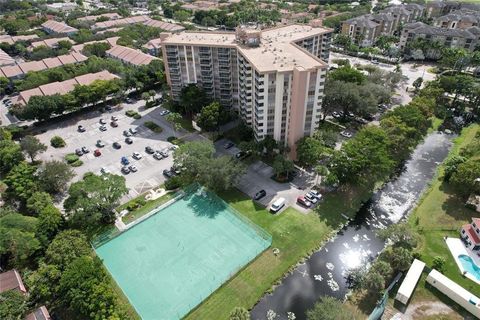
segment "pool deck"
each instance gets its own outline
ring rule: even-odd
[[[464,268],[458,257],[461,255],[465,255],[470,257],[476,265],[480,267],[480,257],[478,257],[476,253],[472,252],[470,249],[466,248],[461,239],[457,238],[452,238],[448,237],[445,241],[459,269],[461,274],[463,274],[468,278],[478,284],[480,284],[480,281],[473,275],[464,269]]]

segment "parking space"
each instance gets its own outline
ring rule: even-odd
[[[101,168],[104,168],[112,173],[126,176],[126,186],[130,189],[129,197],[133,197],[154,187],[164,182],[163,170],[168,169],[173,165],[172,144],[167,141],[167,137],[175,135],[169,123],[160,115],[161,109],[157,108],[140,111],[142,118],[136,120],[125,115],[125,111],[130,109],[138,110],[142,103],[138,101],[124,105],[109,112],[101,113],[97,111],[89,113],[73,120],[65,121],[47,128],[46,132],[37,136],[45,145],[50,145],[50,139],[54,136],[60,136],[66,141],[67,147],[56,149],[50,146],[47,151],[41,155],[42,160],[63,160],[66,154],[73,153],[79,148],[86,147],[90,151],[79,158],[83,161],[83,165],[74,169],[77,174],[73,181],[79,180],[87,172],[100,173]],[[139,171],[126,174],[121,173],[122,164],[120,160],[124,155],[131,162]],[[156,150],[166,150],[169,156],[161,160],[156,160],[152,155],[145,152],[147,145]],[[153,121],[164,129],[161,133],[155,133],[143,125],[147,121]],[[137,133],[131,136],[132,144],[126,144],[124,131],[134,127]],[[106,119],[106,131],[100,131],[100,119]],[[112,127],[111,122],[112,115],[117,118],[118,127]],[[142,159],[136,160],[131,156],[135,152],[141,153]],[[113,142],[118,142],[122,147],[117,150],[113,147]],[[105,145],[101,148],[96,146],[97,140],[101,140]],[[93,152],[97,149],[101,152],[101,156],[95,157]],[[85,132],[78,132],[78,125],[85,127]]]

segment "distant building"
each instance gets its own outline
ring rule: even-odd
[[[74,10],[77,9],[78,5],[74,2],[62,2],[60,3],[56,3],[46,4],[46,8],[51,11],[58,12],[69,12]]]
[[[122,16],[117,13],[107,13],[103,14],[97,15],[92,15],[83,17],[76,19],[79,21],[95,21],[100,18],[106,18],[110,20],[117,20],[122,18]]]
[[[18,36],[2,35],[0,37],[0,43],[6,43],[10,45],[11,45],[19,41],[29,41],[35,39],[39,38],[38,37],[35,33],[34,35],[22,35]]]
[[[443,46],[451,48],[463,48],[472,51],[479,45],[480,33],[480,27],[471,27],[465,30],[459,29],[448,29],[432,26],[419,22],[409,24],[405,25],[402,31],[399,45],[401,49],[405,48],[408,44],[416,39],[421,38],[436,42]]]
[[[434,18],[442,16],[456,10],[463,9],[472,10],[476,11],[480,10],[480,4],[471,3],[458,1],[427,1],[426,5],[425,14],[426,18]]]
[[[111,58],[119,60],[126,64],[137,66],[143,65],[147,65],[154,60],[159,60],[159,59],[148,54],[143,53],[142,51],[119,45],[116,45],[107,51],[106,50],[106,55]]]
[[[160,28],[166,31],[173,31],[171,32],[181,31],[185,29],[184,27],[179,25],[152,19],[147,16],[143,15],[134,16],[121,19],[105,21],[103,22],[96,22],[91,28],[95,30],[106,29],[123,26],[134,24],[139,24],[141,23],[153,27]]]
[[[301,138],[312,134],[317,127],[321,116],[321,109],[329,52],[332,30],[326,28],[303,25],[291,25],[264,30],[243,28],[237,28],[236,32],[184,32],[177,34],[162,34],[161,42],[168,84],[170,84],[173,99],[178,100],[183,87],[193,83],[202,87],[210,97],[217,100],[222,104],[236,109],[244,121],[253,128],[256,140],[262,140],[268,136],[290,147],[292,151],[291,157],[295,159],[295,143]]]
[[[55,82],[43,85],[33,89],[22,91],[17,98],[17,100],[12,104],[26,105],[31,97],[36,96],[46,96],[58,94],[63,95],[73,91],[76,85],[89,85],[97,80],[109,80],[118,79],[119,77],[107,71],[102,71],[100,72],[87,74],[80,76],[78,76],[72,79],[59,82]]]
[[[472,27],[476,27],[480,26],[480,11],[476,11],[461,9],[462,10],[457,10],[440,17],[436,18],[434,21],[434,26],[450,29],[466,29]]]
[[[374,44],[376,39],[377,28],[380,24],[374,21],[372,15],[363,15],[358,17],[357,17],[343,21],[341,29],[341,33],[348,36],[355,43],[363,47],[370,46]]]
[[[156,38],[158,39],[153,39],[146,43],[143,47],[146,49],[147,49],[148,53],[153,56],[160,56],[161,54],[161,38]]]
[[[463,225],[460,231],[461,240],[462,239],[469,249],[474,250],[479,250],[480,248],[480,218],[472,218],[472,223]]]
[[[53,20],[49,20],[47,21],[41,25],[43,30],[49,34],[61,34],[72,35],[78,32],[78,29],[72,27],[62,22],[58,22]]]
[[[73,44],[74,44],[74,41],[67,37],[62,37],[60,38],[53,38],[36,41],[31,43],[29,49],[38,48],[36,47],[45,46],[51,48],[57,48],[59,42],[62,41],[67,41]]]

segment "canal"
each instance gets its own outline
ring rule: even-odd
[[[426,187],[434,176],[438,165],[445,159],[451,147],[451,136],[440,133],[432,133],[415,149],[409,161],[405,163],[404,169],[397,178],[388,183],[373,195],[371,199],[359,210],[354,220],[338,232],[336,236],[308,258],[303,264],[297,266],[294,271],[285,277],[272,293],[264,296],[253,309],[251,313],[253,320],[265,320],[268,310],[273,310],[277,315],[278,320],[287,319],[287,312],[293,312],[298,320],[306,319],[305,312],[313,306],[320,296],[327,295],[343,299],[349,290],[346,277],[348,270],[364,265],[373,260],[386,244],[374,234],[376,230],[398,222],[410,212]]]

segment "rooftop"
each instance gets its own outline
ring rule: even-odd
[[[86,45],[88,45],[96,43],[107,43],[111,45],[109,46],[113,46],[116,45],[117,42],[120,37],[111,37],[104,40],[94,41],[87,42],[80,44],[72,46],[72,50],[75,52],[81,52]]]
[[[41,306],[41,307],[35,310],[31,313],[26,316],[25,320],[51,320],[51,318],[49,313],[45,306]]]
[[[126,63],[137,65],[147,65],[154,60],[158,60],[158,58],[152,56],[144,53],[142,51],[118,45],[116,45],[107,51],[107,54],[112,57],[120,60]]]
[[[76,20],[83,21],[94,21],[98,19],[99,18],[107,18],[111,20],[121,19],[119,18],[123,17],[117,13],[104,13],[106,14],[95,15],[91,15],[79,18]]]
[[[251,47],[241,44],[236,41],[236,34],[232,32],[185,32],[171,35],[162,42],[165,44],[184,44],[200,46],[212,46],[237,48],[242,54],[259,72],[278,71],[291,71],[295,68],[299,67],[307,69],[325,66],[325,63],[293,43],[315,36],[326,33],[330,33],[332,29],[295,24],[264,30],[255,30],[260,32],[260,45],[257,47]]]
[[[69,33],[76,32],[79,30],[77,29],[72,27],[62,22],[58,22],[53,20],[48,20],[42,24],[42,27],[49,30],[54,33],[64,34]]]
[[[34,48],[42,46],[50,47],[50,48],[54,47],[61,41],[67,41],[72,43],[73,44],[74,43],[70,38],[66,37],[62,37],[60,38],[53,38],[36,41],[31,43],[31,47]]]
[[[3,66],[15,64],[15,60],[11,57],[5,52],[1,49],[0,50],[0,66]]]
[[[26,288],[25,288],[20,275],[17,270],[13,269],[6,272],[0,273],[0,293],[14,289],[18,290],[23,293],[27,293]]]
[[[18,36],[2,35],[0,37],[0,43],[7,43],[11,45],[19,41],[26,41],[39,38],[38,37],[38,36],[34,34],[34,35],[23,35]]]

